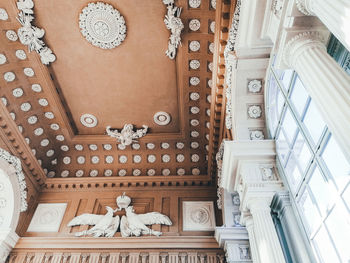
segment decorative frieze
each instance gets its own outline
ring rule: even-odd
[[[55,61],[56,59],[55,55],[53,54],[51,49],[47,47],[43,40],[41,40],[45,34],[45,30],[32,25],[32,22],[34,19],[33,13],[34,15],[33,7],[34,9],[34,4],[32,0],[27,0],[25,1],[21,0],[17,0],[17,8],[21,11],[18,15],[18,20],[22,27],[18,29],[17,33],[22,44],[28,46],[29,51],[36,51],[40,56],[42,63],[46,65]]]
[[[163,2],[167,7],[167,15],[165,15],[165,17],[164,22],[168,30],[170,30],[171,34],[169,38],[168,44],[168,48],[166,52],[166,55],[171,59],[175,59],[178,46],[181,44],[181,31],[183,30],[184,26],[180,17],[182,9],[181,7],[176,7],[175,4],[175,0],[163,0]]]
[[[126,26],[124,17],[120,13],[120,12],[110,5],[102,2],[95,3],[90,3],[84,8],[82,10],[79,16],[79,26],[82,34],[88,42],[97,47],[104,49],[112,49],[118,46],[123,42],[126,37]]]

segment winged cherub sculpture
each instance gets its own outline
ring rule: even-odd
[[[119,222],[120,220],[119,216],[113,217],[115,210],[108,206],[106,206],[107,212],[105,215],[88,214],[88,213],[83,214],[74,218],[69,222],[67,226],[71,227],[79,225],[95,225],[91,229],[75,233],[75,237],[76,236],[92,235],[94,237],[102,237],[100,236],[109,237],[113,237],[117,230],[119,226]]]
[[[126,146],[130,145],[134,142],[138,142],[137,141],[136,139],[140,138],[146,135],[149,126],[143,125],[143,129],[139,129],[135,131],[133,131],[133,125],[131,124],[125,124],[123,128],[119,133],[118,130],[111,130],[111,126],[107,126],[106,129],[107,135],[117,139],[118,142],[124,146]]]
[[[94,225],[91,229],[75,233],[75,236],[91,235],[94,237],[113,237],[117,231],[120,223],[121,237],[138,236],[145,234],[159,236],[163,233],[161,232],[150,229],[147,225],[159,224],[172,225],[171,220],[167,216],[157,212],[152,212],[144,214],[136,214],[134,210],[133,206],[129,206],[131,200],[124,192],[122,196],[118,196],[116,200],[117,202],[118,208],[114,210],[110,207],[106,205],[107,212],[105,215],[87,214],[83,214],[72,219],[68,224],[69,227],[80,225]],[[113,217],[114,212],[120,211],[124,209],[127,215],[123,215],[120,222],[119,216]]]

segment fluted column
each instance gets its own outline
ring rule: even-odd
[[[293,262],[304,263],[310,263],[316,261],[313,256],[309,251],[312,251],[308,243],[303,237],[292,207],[292,205],[290,201],[289,192],[285,191],[276,193],[272,201],[271,206],[272,211],[277,214],[277,217],[281,223],[285,238],[288,245],[289,251],[292,258]]]
[[[350,7],[350,1],[346,0],[331,0],[333,1],[325,0],[297,0],[296,3],[298,8],[303,14],[308,15],[314,15],[318,17],[324,24],[337,38],[349,51],[350,49],[350,25],[349,21]]]
[[[285,263],[285,259],[279,241],[271,215],[271,211],[269,206],[271,199],[267,198],[260,197],[249,200],[248,207],[253,218],[254,226],[254,232],[259,258],[262,263]]]
[[[256,238],[254,232],[254,225],[253,218],[250,216],[245,219],[245,223],[247,231],[249,236],[249,240],[250,248],[252,259],[254,263],[260,263],[259,254],[256,243]]]
[[[350,158],[350,142],[349,138],[350,130],[350,76],[346,74],[344,70],[340,67],[326,51],[325,45],[323,44],[324,40],[319,32],[304,32],[291,39],[287,44],[284,50],[284,60],[290,67],[296,70],[312,99],[313,99],[332,133],[335,135],[339,144]]]

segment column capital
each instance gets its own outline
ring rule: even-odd
[[[251,197],[247,202],[247,207],[250,211],[252,214],[257,211],[268,211],[268,213],[271,209],[270,210],[271,197]]]
[[[315,14],[312,11],[312,0],[296,0],[296,5],[299,11],[305,15],[307,16],[311,16]]]
[[[284,61],[289,67],[294,68],[295,68],[295,64],[301,54],[305,51],[309,49],[317,48],[324,49],[326,52],[326,47],[324,43],[326,42],[324,35],[317,31],[307,31],[298,34],[289,40],[284,49],[283,56]]]

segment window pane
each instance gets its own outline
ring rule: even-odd
[[[288,162],[285,169],[285,173],[290,185],[292,189],[292,192],[295,193],[300,182],[302,178],[302,176],[297,165],[297,161],[294,155],[292,154],[291,154],[288,160]]]
[[[319,227],[321,220],[321,218],[316,206],[316,205],[313,200],[312,200],[308,191],[306,188],[299,202],[299,205],[304,215],[305,221],[307,225],[306,225],[309,235],[313,232]]]
[[[283,95],[278,86],[273,74],[270,74],[269,85],[269,115],[269,124],[270,132],[272,136],[273,137],[275,133],[280,117],[283,107],[285,100]]]
[[[343,191],[342,197],[345,203],[349,210],[350,210],[350,185],[348,185],[344,192]]]
[[[350,262],[350,216],[343,205],[340,203],[337,204],[328,217],[326,221],[326,225],[338,252],[343,262]]]
[[[338,187],[342,189],[346,185],[349,180],[350,167],[349,163],[343,154],[342,151],[332,136],[328,142],[326,147],[322,155],[322,157],[324,161],[335,180],[338,186]]]
[[[299,133],[296,140],[294,145],[293,152],[295,156],[298,160],[299,165],[303,172],[305,172],[305,170],[309,162],[311,157],[311,153],[309,149],[301,132],[299,132]]]
[[[315,198],[319,208],[323,216],[324,215],[325,216],[330,209],[332,204],[334,203],[336,196],[336,190],[332,182],[330,181],[325,180],[318,167],[316,167],[309,182],[309,186]]]
[[[277,152],[280,158],[282,163],[284,164],[285,162],[289,151],[289,147],[283,132],[282,129],[279,133],[278,137],[276,141],[276,144]]]
[[[325,128],[325,124],[316,106],[313,101],[311,101],[306,113],[304,120],[304,122],[308,130],[315,145],[316,145]]]
[[[334,263],[339,262],[339,260],[333,246],[328,235],[328,234],[324,228],[323,226],[314,238],[314,243],[318,251],[317,255],[321,256],[322,259],[324,263]]]
[[[297,130],[297,126],[296,122],[293,117],[289,108],[288,108],[284,117],[283,123],[282,124],[283,130],[284,130],[288,141],[290,145],[293,143],[294,137]]]
[[[297,111],[300,117],[301,116],[302,116],[307,101],[309,96],[304,87],[298,76],[295,80],[294,85],[291,96],[291,100]]]
[[[281,74],[279,78],[280,78],[283,88],[287,91],[289,88],[291,80],[293,76],[294,71],[289,69],[290,70],[284,70]]]

